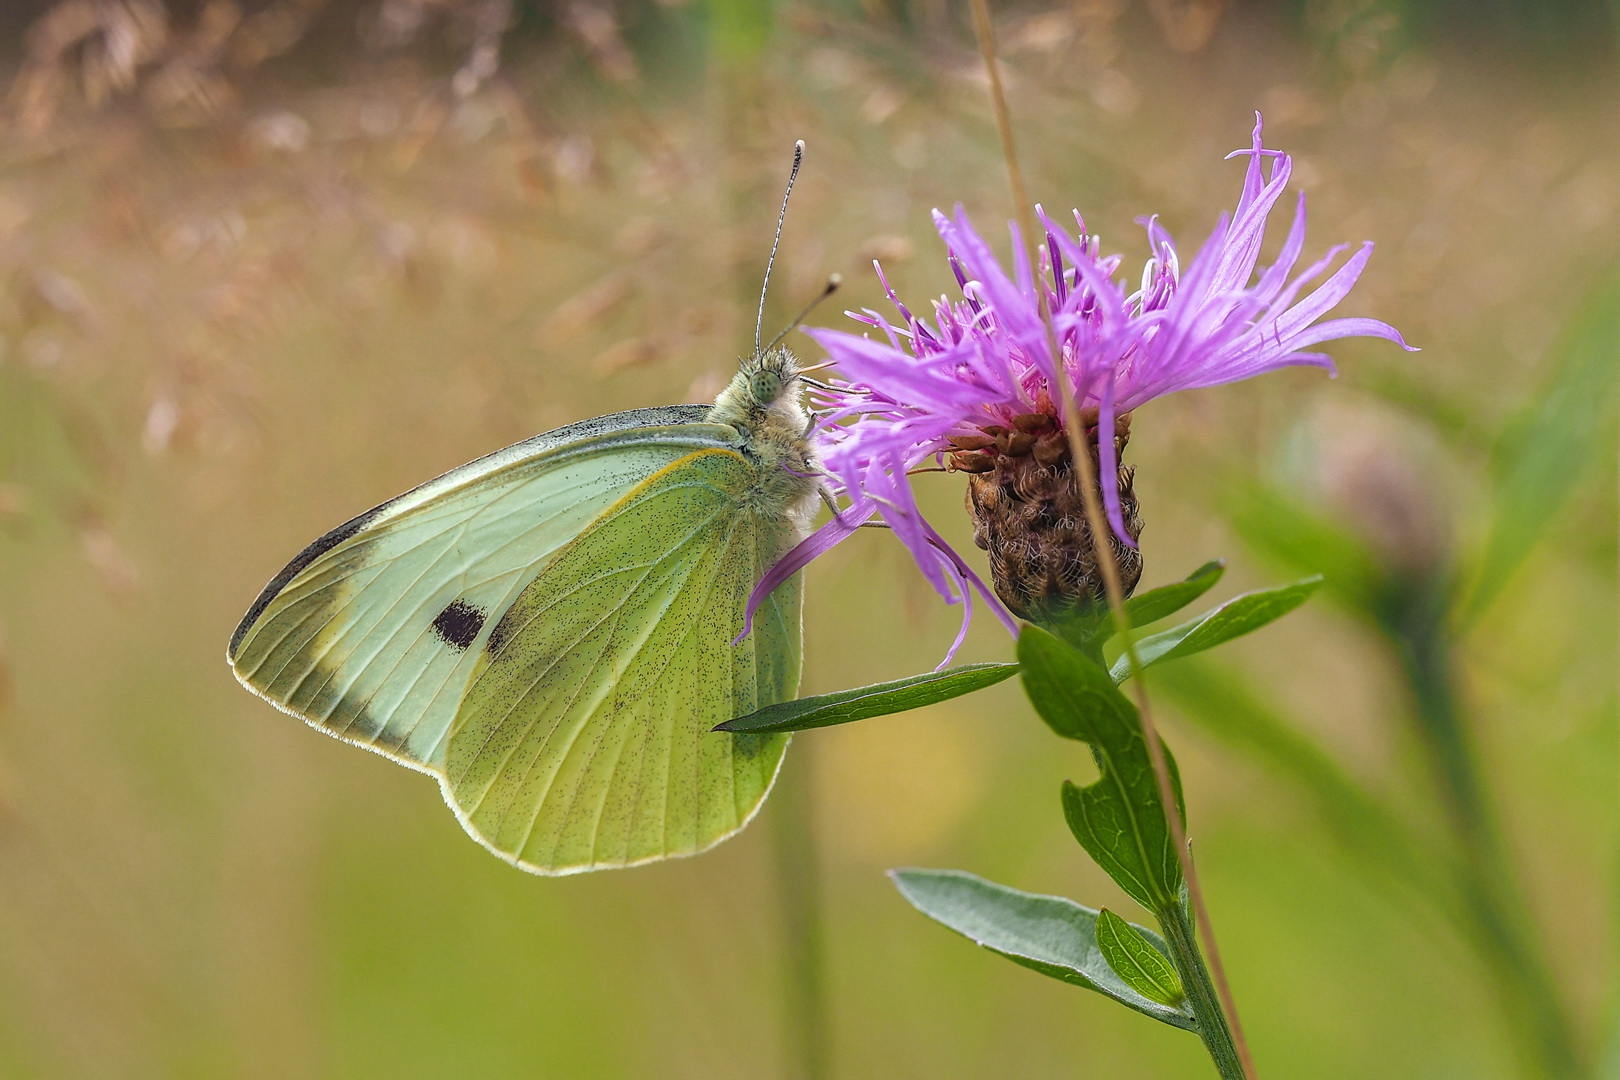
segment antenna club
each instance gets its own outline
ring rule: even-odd
[[[833,294],[842,282],[842,276],[837,273],[831,273],[823,289],[793,320],[764,347],[764,351],[768,351],[776,346],[793,330],[799,327],[812,311],[823,301]],[[756,355],[760,355],[760,350],[756,348]]]
[[[779,246],[789,200],[802,163],[805,145],[801,138],[795,142],[794,160],[782,202],[771,250],[766,269],[756,318],[755,351],[756,356],[761,352],[761,343],[764,309],[771,274]]]

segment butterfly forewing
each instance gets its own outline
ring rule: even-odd
[[[442,764],[447,733],[492,632],[505,612],[546,562],[638,484],[693,451],[727,444],[736,437],[730,428],[700,422],[709,410],[702,407],[675,407],[614,414],[538,436],[446,474],[360,516],[311,545],[268,585],[237,629],[228,654],[242,682],[266,699],[333,734],[435,773]]]
[[[606,512],[541,570],[499,621],[455,722],[445,762],[445,792],[470,830],[491,848],[530,870],[558,873],[625,865],[703,850],[743,827],[769,791],[786,743],[785,736],[728,736],[711,733],[713,725],[796,693],[800,662],[800,591],[797,577],[779,587],[759,613],[754,633],[735,646],[745,599],[765,570],[795,538],[782,520],[746,512],[743,498],[758,478],[757,466],[731,450],[705,450],[686,456],[648,479]]]

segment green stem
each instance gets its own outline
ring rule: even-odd
[[[772,801],[777,886],[782,923],[784,959],[784,1002],[783,1017],[785,1075],[795,1080],[821,1080],[828,1075],[829,1036],[823,963],[824,929],[820,895],[820,876],[814,830],[810,762],[806,760],[809,740],[800,740],[795,768],[779,778]]]
[[[1402,618],[1392,620],[1391,628],[1414,699],[1418,733],[1428,753],[1445,808],[1462,853],[1455,870],[1473,932],[1495,976],[1504,1009],[1523,1037],[1525,1049],[1540,1073],[1555,1080],[1578,1080],[1589,1075],[1566,1007],[1528,925],[1527,907],[1513,874],[1478,763],[1477,752],[1460,707],[1449,641],[1436,614],[1444,602],[1424,603],[1417,589],[1417,595],[1406,603]]]
[[[1199,1028],[1199,1033],[1222,1080],[1244,1080],[1245,1075],[1210,975],[1196,941],[1195,931],[1184,906],[1177,904],[1157,914],[1172,961],[1181,979]]]
[[[1103,621],[1108,617],[1105,609],[1100,617],[1095,607],[1082,604],[1074,607],[1059,607],[1041,612],[1032,621],[1059,637],[1105,670],[1110,667],[1104,657],[1103,644],[1112,635],[1112,621]]]

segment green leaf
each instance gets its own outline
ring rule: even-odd
[[[1318,575],[1291,584],[1243,594],[1197,618],[1141,640],[1136,645],[1137,655],[1143,668],[1203,651],[1260,628],[1299,607],[1324,582],[1322,576]],[[1112,666],[1111,674],[1116,682],[1122,682],[1132,674],[1128,656],[1121,656]]]
[[[1130,896],[1152,911],[1164,910],[1177,903],[1181,882],[1180,868],[1136,710],[1102,667],[1039,627],[1025,627],[1017,643],[1024,687],[1038,713],[1059,735],[1089,743],[1101,774],[1098,780],[1083,788],[1066,781],[1061,794],[1065,816],[1078,842]],[[1164,748],[1178,804],[1182,801],[1174,761]]]
[[[1180,582],[1155,588],[1136,595],[1126,601],[1125,607],[1132,627],[1140,627],[1167,617],[1186,606],[1211,589],[1224,575],[1225,561],[1217,559],[1206,563]]]
[[[1224,573],[1224,560],[1212,560],[1199,567],[1183,581],[1152,589],[1128,599],[1125,604],[1128,621],[1133,628],[1149,624],[1171,615],[1202,595],[1215,585]],[[1115,627],[1111,613],[1106,604],[1099,602],[1079,606],[1064,613],[1065,623],[1057,627],[1064,639],[1082,648],[1095,641],[1114,633]]]
[[[1001,682],[1017,672],[1019,665],[1011,663],[983,663],[962,666],[853,689],[781,702],[716,726],[713,730],[740,733],[764,733],[787,732],[831,726],[908,710],[958,697]]]
[[[1610,411],[1620,383],[1620,279],[1612,278],[1599,287],[1569,329],[1559,349],[1556,374],[1530,410],[1502,436],[1495,459],[1495,510],[1468,613],[1475,616],[1494,599],[1514,570],[1523,562],[1593,461],[1606,453],[1599,445],[1604,420]]]
[[[904,897],[922,913],[984,947],[1026,967],[1071,984],[1097,991],[1139,1012],[1181,1029],[1197,1031],[1197,1025],[1188,1009],[1165,1004],[1140,992],[1121,977],[1105,958],[1097,943],[1098,912],[1065,898],[1026,893],[985,880],[967,872],[950,870],[898,869],[889,874]],[[1164,951],[1163,943],[1151,930],[1132,928],[1157,954]]]
[[[1186,993],[1167,955],[1157,949],[1139,930],[1117,915],[1105,908],[1099,912],[1096,927],[1096,944],[1112,969],[1130,986],[1145,997],[1173,1008],[1186,1000]]]

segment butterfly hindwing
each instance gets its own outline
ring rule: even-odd
[[[500,619],[549,559],[646,478],[695,451],[730,445],[736,434],[728,427],[705,423],[707,406],[681,406],[613,414],[537,436],[461,467],[359,516],[309,546],[265,588],[234,634],[227,654],[238,678],[254,692],[327,732],[429,772],[440,772],[448,733],[469,682]]]
[[[712,734],[712,726],[796,693],[800,663],[800,594],[797,576],[777,589],[758,613],[753,634],[734,645],[746,596],[791,539],[781,521],[745,511],[743,497],[757,478],[757,467],[733,450],[697,450],[660,471],[620,500],[551,560],[514,601],[494,629],[451,731],[442,784],[468,829],[494,851],[532,871],[562,873],[625,865],[704,850],[744,826],[771,788],[787,737]]]

